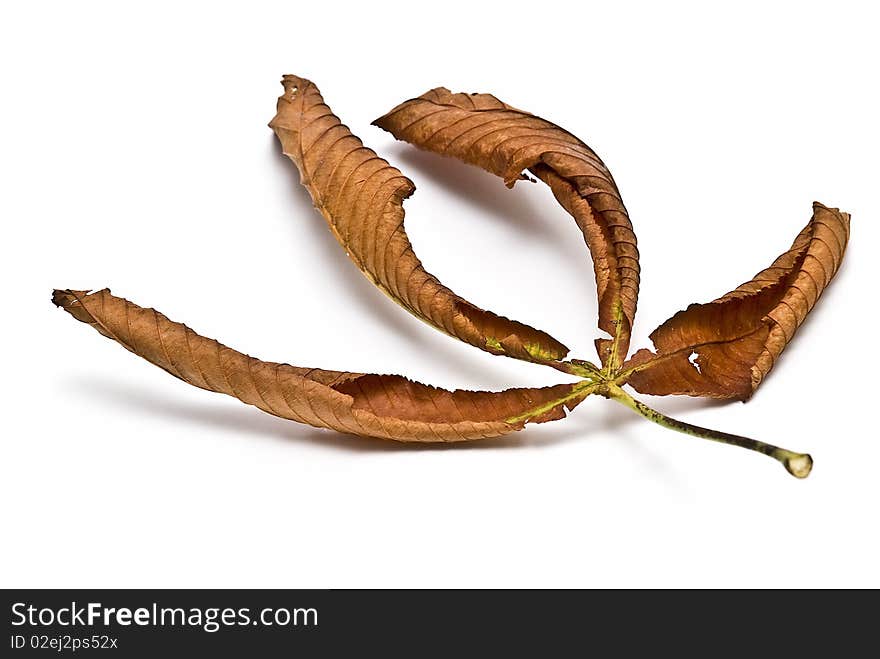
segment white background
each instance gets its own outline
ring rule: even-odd
[[[722,586],[880,586],[876,406],[876,317],[878,182],[877,16],[844,4],[669,5],[411,2],[222,5],[151,2],[136,10],[127,3],[19,3],[5,7],[1,23],[3,337],[0,585],[121,587]],[[808,481],[797,481],[767,457],[665,431],[602,399],[588,400],[566,421],[532,427],[512,438],[464,448],[416,449],[299,426],[176,381],[50,305],[50,289],[105,287],[257,357],[331,369],[399,373],[444,387],[492,388],[552,384],[564,375],[483,353],[424,326],[376,292],[336,244],[267,127],[287,72],[311,78],[351,130],[414,180],[419,190],[406,204],[408,233],[427,268],[468,300],[553,333],[581,357],[593,359],[597,307],[590,259],[574,224],[542,185],[519,184],[513,192],[487,173],[413,150],[368,123],[399,102],[437,86],[489,93],[565,126],[602,155],[617,179],[638,234],[644,275],[634,348],[645,346],[652,328],[692,301],[708,301],[740,284],[782,252],[809,219],[813,199],[852,212],[852,239],[844,267],[756,397],[746,405],[659,398],[648,402],[682,419],[812,452],[817,465]]]

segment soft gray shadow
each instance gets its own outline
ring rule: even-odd
[[[660,428],[641,418],[619,405],[609,402],[598,416],[597,427],[613,435],[613,441],[619,442],[645,470],[675,489],[680,489],[684,487],[684,483],[681,472],[671,460],[661,452],[646,446],[630,432],[631,424],[635,422],[643,423],[647,432],[672,432]],[[650,436],[644,438],[649,442]]]
[[[266,414],[255,408],[230,401],[229,405],[218,404],[221,398],[215,395],[213,403],[198,404],[175,399],[173,390],[169,390],[169,395],[157,395],[124,380],[87,375],[62,381],[59,386],[69,395],[100,402],[102,406],[112,407],[128,414],[144,414],[172,420],[185,426],[201,427],[232,434],[248,434],[281,440],[297,440],[356,452],[366,450],[382,450],[379,440],[368,440],[364,443],[359,442],[359,438],[309,427]]]
[[[508,190],[500,178],[477,167],[450,158],[419,150],[409,145],[399,144],[393,154],[396,161],[400,161],[406,171],[413,171],[417,184],[426,177],[432,186],[439,186],[450,195],[466,202],[479,212],[479,220],[498,223],[504,229],[521,235],[532,243],[540,243],[542,248],[551,250],[556,260],[566,266],[571,275],[564,286],[566,294],[585,298],[596,304],[593,267],[590,254],[582,235],[573,218],[561,208],[545,184],[537,184],[544,198],[538,200],[521,189]],[[557,295],[563,290],[557,282],[552,287]],[[536,185],[523,180],[516,187]],[[511,258],[521,258],[515,254]]]
[[[487,368],[481,363],[452,342],[435,342],[426,340],[420,321],[392,302],[368,280],[346,254],[314,206],[307,190],[301,185],[296,167],[283,153],[279,141],[273,137],[271,150],[280,167],[288,174],[289,185],[285,186],[290,208],[291,221],[303,222],[310,233],[308,249],[319,250],[322,260],[334,265],[329,269],[337,277],[336,281],[324,282],[330,294],[338,290],[344,291],[347,302],[377,319],[400,339],[422,349],[425,354],[437,359],[472,378],[485,378]]]
[[[647,448],[626,430],[633,421],[652,425],[621,407],[596,400],[587,400],[566,419],[543,426],[529,425],[525,430],[502,437],[481,441],[454,443],[406,443],[356,436],[315,428],[269,415],[251,407],[216,396],[213,403],[194,403],[176,399],[170,387],[168,395],[157,395],[125,380],[87,375],[61,381],[58,385],[65,395],[79,397],[134,416],[145,414],[160,417],[186,427],[199,427],[226,434],[254,436],[282,442],[303,442],[321,448],[354,454],[390,452],[497,450],[511,450],[548,447],[567,442],[588,440],[601,434],[603,430],[611,432],[615,441],[620,441],[646,469],[673,487],[682,487],[681,474],[660,452]],[[597,407],[580,409],[591,404]],[[651,427],[656,432],[664,431]]]
[[[724,406],[742,404],[737,401],[721,400],[681,396],[667,397],[640,395],[629,387],[626,387],[627,391],[636,398],[652,408],[668,416],[675,418],[697,410],[719,408]],[[605,407],[614,412],[608,414],[603,421],[602,428],[606,430],[615,432],[634,423],[653,424],[639,415],[612,401],[608,401]],[[683,421],[687,421],[686,417],[681,419]],[[673,432],[668,429],[664,432]]]
[[[567,227],[558,222],[547,220],[548,216],[557,213],[552,196],[548,196],[547,205],[536,206],[532,199],[508,189],[500,178],[477,167],[454,159],[423,151],[407,145],[398,145],[392,157],[403,165],[405,169],[410,169],[457,198],[465,200],[491,220],[516,229],[533,240],[562,245],[570,244],[577,234]],[[517,186],[534,184],[523,180]]]
[[[682,396],[667,397],[640,395],[633,390],[629,390],[632,395],[651,407],[663,413],[674,417],[679,414],[684,414],[698,410],[719,408],[733,405],[742,404],[738,401]],[[638,418],[635,414],[631,416]]]
[[[351,435],[315,428],[273,416],[235,401],[222,401],[229,404],[216,404],[222,399],[216,395],[214,403],[197,404],[176,399],[170,389],[167,396],[154,394],[124,380],[87,375],[58,382],[65,395],[88,399],[130,414],[146,414],[173,420],[186,426],[196,426],[226,433],[255,435],[282,441],[301,441],[327,448],[357,453],[439,450],[475,450],[535,447],[588,437],[591,432],[575,422],[566,429],[560,426],[550,433],[529,433],[528,429],[514,434],[484,441],[457,443],[405,443]],[[568,425],[573,419],[561,421]]]

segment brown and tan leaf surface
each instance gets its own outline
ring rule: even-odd
[[[657,353],[644,349],[635,353],[623,370],[634,369],[627,381],[640,393],[662,395],[671,394],[746,399],[750,397],[772,367],[839,268],[849,237],[850,215],[815,202],[812,219],[796,238],[791,248],[748,282],[710,303],[691,305],[662,324],[650,335]]]
[[[490,438],[523,428],[526,422],[543,422],[566,417],[564,407],[571,409],[584,398],[578,395],[584,384],[562,384],[545,388],[511,389],[500,392],[448,391],[413,382],[401,376],[364,374],[304,368],[255,359],[202,336],[150,308],[142,308],[105,290],[94,292],[56,289],[52,301],[78,320],[94,327],[97,331],[183,381],[206,390],[227,394],[273,415],[318,427],[353,434],[405,441],[446,442]]]
[[[421,319],[448,334],[489,352],[539,362],[562,359],[568,352],[566,346],[544,332],[482,309],[460,297],[427,272],[414,252],[404,228],[403,201],[415,191],[415,185],[397,169],[364,145],[332,112],[313,83],[297,76],[285,75],[282,82],[285,90],[277,104],[277,113],[270,124],[281,142],[285,154],[295,163],[316,207],[323,215],[338,240],[352,259],[370,280],[395,301]]]
[[[617,340],[598,339],[597,348],[603,364],[618,365],[625,359],[636,309],[639,285],[639,255],[631,223],[614,180],[605,165],[592,149],[559,126],[508,105],[489,94],[454,94],[442,86],[403,103],[373,123],[398,138],[428,151],[453,157],[482,168],[502,178],[510,188],[528,171],[548,185],[558,201],[574,218],[582,232],[593,259],[599,300],[599,327]]]

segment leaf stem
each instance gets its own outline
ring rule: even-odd
[[[813,462],[810,455],[795,452],[746,437],[726,433],[697,426],[671,418],[649,407],[631,396],[617,385],[609,384],[607,391],[608,397],[628,407],[658,425],[693,436],[733,445],[764,454],[782,463],[790,474],[798,478],[806,478],[810,473]]]

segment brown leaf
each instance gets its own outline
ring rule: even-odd
[[[142,308],[105,290],[94,292],[56,289],[52,301],[76,318],[127,349],[189,384],[211,391],[227,394],[273,415],[322,428],[330,428],[341,432],[403,441],[438,442],[470,440],[494,437],[523,428],[526,422],[542,422],[561,418],[582,399],[583,384],[562,384],[546,388],[514,389],[498,392],[448,391],[417,383],[397,375],[371,375],[304,368],[257,360],[202,336],[150,308]]]
[[[562,359],[569,351],[564,345],[544,332],[481,309],[451,291],[425,270],[414,252],[403,226],[404,214],[402,202],[416,190],[412,182],[361,142],[332,112],[313,83],[297,76],[287,75],[282,80],[286,92],[278,100],[277,113],[270,124],[281,142],[284,152],[296,165],[317,209],[322,213],[334,234],[351,258],[370,280],[396,302],[424,321],[452,336],[494,354],[503,354],[525,360],[542,362]]]
[[[587,145],[563,129],[545,120],[507,105],[490,94],[454,94],[442,86],[399,105],[374,123],[400,139],[432,152],[450,156],[480,167],[502,178],[509,187],[526,176],[522,173],[527,170],[549,185],[559,203],[573,216],[583,234],[593,259],[599,300],[599,327],[617,340],[599,339],[596,343],[603,364],[618,365],[626,358],[636,308],[639,284],[639,255],[631,223],[614,180],[602,161]]]
[[[665,322],[650,335],[657,353],[642,348],[624,366],[624,372],[633,369],[627,380],[638,392],[657,395],[682,394],[720,398],[748,399],[770,370],[840,266],[849,237],[850,215],[814,202],[812,219],[796,238],[791,248],[774,261],[772,265],[733,291],[710,303],[691,305]]]

